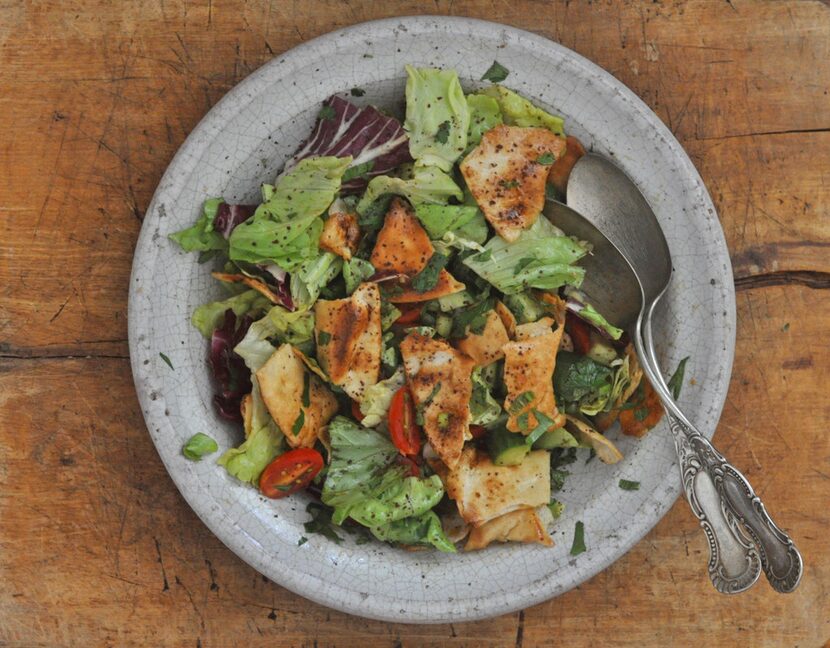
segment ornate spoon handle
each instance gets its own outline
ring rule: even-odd
[[[687,419],[672,398],[659,370],[651,338],[650,322],[646,322],[643,332],[648,355],[639,343],[639,334],[635,339],[644,372],[651,381],[667,412],[679,460],[683,485],[689,504],[706,532],[710,547],[709,575],[716,588],[723,593],[737,593],[750,587],[757,579],[762,568],[773,589],[783,593],[792,592],[799,584],[803,570],[802,558],[791,538],[776,525],[748,481]]]

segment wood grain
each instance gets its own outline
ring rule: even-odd
[[[830,391],[827,329],[830,277],[830,10],[823,2],[515,2],[439,0],[435,2],[178,2],[49,1],[0,5],[0,409],[0,646],[196,645],[385,646],[685,645],[820,646],[830,639],[830,547],[827,506],[830,495]],[[738,292],[738,345],[732,384],[716,439],[799,541],[807,567],[802,587],[792,596],[775,596],[764,584],[735,599],[715,596],[704,575],[705,543],[685,505],[680,502],[639,545],[607,571],[562,597],[513,615],[471,624],[417,627],[369,622],[316,606],[261,578],[211,535],[177,494],[146,433],[132,387],[126,344],[126,299],[133,248],[145,209],[165,166],[197,121],[230,87],[273,56],[312,37],[364,19],[419,13],[445,13],[499,20],[543,34],[587,56],[625,82],[657,112],[689,152],[715,200],[733,258]]]

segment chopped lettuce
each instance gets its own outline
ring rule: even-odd
[[[470,121],[469,109],[456,72],[452,70],[422,69],[407,65],[406,104],[406,119],[403,126],[409,134],[409,149],[418,166],[434,166],[444,171],[450,171],[454,163],[467,147],[467,133]]]
[[[323,102],[323,108],[311,134],[287,164],[286,171],[294,167],[300,160],[315,156],[349,156],[353,158],[342,181],[341,194],[345,195],[359,193],[366,185],[370,177],[389,173],[401,164],[410,161],[407,136],[398,120],[382,113],[372,106],[359,107],[334,94]]]
[[[384,478],[380,487],[372,494],[364,497],[349,508],[349,516],[361,524],[370,528],[421,515],[432,509],[443,498],[444,490],[440,477],[436,475],[427,478],[411,477],[401,478],[400,468],[393,468],[385,473],[395,477]]]
[[[214,221],[218,213],[219,205],[223,202],[223,198],[211,198],[204,201],[201,215],[193,226],[169,235],[170,239],[177,243],[185,251],[197,251],[226,250],[227,242],[220,232],[214,231]]]
[[[218,446],[215,440],[209,436],[202,433],[197,433],[188,440],[183,447],[182,452],[185,457],[193,461],[200,461],[203,456],[214,453],[218,450]]]
[[[336,254],[329,252],[323,252],[318,256],[303,263],[296,271],[291,274],[290,287],[293,304],[301,309],[310,307],[316,300],[322,289],[326,287],[331,280],[339,274],[343,265],[343,260]]]
[[[443,552],[456,552],[456,548],[446,535],[443,529],[439,518],[432,510],[420,515],[389,523],[383,526],[371,527],[371,531],[375,537],[382,541],[395,542],[407,545],[428,544]]]
[[[586,248],[567,236],[547,236],[546,219],[540,218],[513,243],[509,243],[500,237],[493,237],[485,246],[484,252],[467,257],[463,263],[480,276],[505,294],[514,294],[530,288],[554,289],[564,285],[580,285],[584,276],[584,269],[573,264],[586,254]]]
[[[270,301],[255,290],[250,289],[224,300],[206,303],[196,308],[191,318],[191,322],[205,338],[210,338],[214,330],[222,324],[225,313],[228,309],[232,310],[237,317],[241,317],[246,314],[265,310],[271,306]]]
[[[320,157],[301,160],[293,169],[281,177],[276,187],[272,189],[263,186],[264,203],[259,206],[252,217],[234,229],[229,240],[230,246],[229,255],[231,259],[257,263],[272,263],[289,272],[294,271],[306,261],[317,256],[319,238],[324,224],[320,216],[334,199],[340,188],[342,177],[352,158]]]
[[[489,387],[482,375],[482,367],[477,367],[473,370],[472,377],[472,393],[470,402],[471,424],[486,426],[492,424],[498,419],[502,412],[502,408],[493,396],[491,395]]]
[[[404,177],[378,176],[371,180],[364,195],[357,204],[357,210],[362,216],[378,198],[385,194],[394,194],[404,196],[414,205],[426,203],[446,204],[451,197],[461,200],[463,192],[448,174],[436,167],[416,167],[408,169]]]
[[[477,206],[459,205],[445,205],[424,203],[416,205],[415,210],[417,216],[430,238],[439,239],[447,233],[458,229],[472,221],[479,215],[483,216]]]
[[[559,135],[564,135],[564,123],[561,118],[548,113],[513,91],[499,85],[493,85],[481,91],[485,95],[492,97],[498,104],[505,124],[523,127],[541,127],[546,128]]]
[[[342,272],[347,294],[351,295],[359,285],[370,277],[375,274],[375,267],[368,261],[358,257],[354,257],[348,261],[344,262]]]
[[[388,411],[394,394],[406,383],[403,368],[399,367],[392,376],[366,388],[363,398],[360,403],[360,410],[364,417],[361,423],[367,427],[375,427],[380,424]]]
[[[470,150],[479,144],[484,133],[503,122],[499,103],[492,97],[482,94],[470,94],[466,98],[470,115],[467,142],[467,149]]]
[[[588,322],[614,340],[619,340],[623,333],[623,330],[610,324],[587,300],[585,296],[581,291],[571,288],[566,290],[567,303],[566,304],[567,308],[582,319]]]
[[[280,343],[302,344],[312,339],[314,323],[314,314],[308,310],[289,311],[281,306],[273,306],[262,318],[252,323],[245,336],[234,348],[234,352],[244,359],[245,363],[252,372],[256,371],[268,360],[276,349],[269,340],[273,338]]]

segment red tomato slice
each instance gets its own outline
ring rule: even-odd
[[[401,325],[414,324],[419,320],[422,306],[417,305],[416,306],[405,309],[395,322],[397,324]]]
[[[571,337],[574,347],[574,352],[584,355],[590,350],[591,346],[590,326],[573,313],[567,312],[566,328]]]
[[[470,425],[469,429],[473,439],[478,439],[482,437],[486,434],[486,430],[483,426],[479,425]]]
[[[414,459],[408,456],[398,455],[398,463],[402,465],[408,469],[408,476],[419,477],[421,474],[420,468]]]
[[[388,420],[391,439],[400,452],[405,455],[416,455],[420,451],[421,443],[419,430],[415,420],[415,410],[411,395],[407,386],[403,386],[394,394],[389,411]]]
[[[353,417],[359,422],[363,421],[364,416],[361,411],[359,403],[355,401],[351,401],[351,412]]]
[[[262,493],[267,497],[276,499],[285,497],[305,488],[323,467],[323,459],[320,453],[311,448],[297,448],[278,457],[267,466],[260,477],[259,486]]]

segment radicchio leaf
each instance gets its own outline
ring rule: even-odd
[[[401,164],[412,160],[409,151],[407,135],[399,121],[383,114],[372,106],[359,107],[333,94],[323,102],[323,108],[310,136],[286,164],[284,173],[303,159],[313,156],[334,156],[339,157],[352,156],[351,170],[359,167],[363,171],[360,175],[344,181],[341,187],[341,195],[361,193],[371,177],[388,173]]]
[[[221,202],[218,207],[213,226],[215,231],[219,233],[227,240],[234,228],[252,216],[256,209],[256,205],[231,205],[225,202]]]
[[[209,359],[214,378],[220,390],[215,394],[214,399],[219,415],[228,420],[241,421],[240,404],[244,395],[250,393],[252,386],[249,370],[246,366],[243,359],[232,350],[243,339],[254,319],[247,316],[242,317],[237,324],[237,315],[229,308],[225,313],[222,325],[214,330],[211,338]]]

